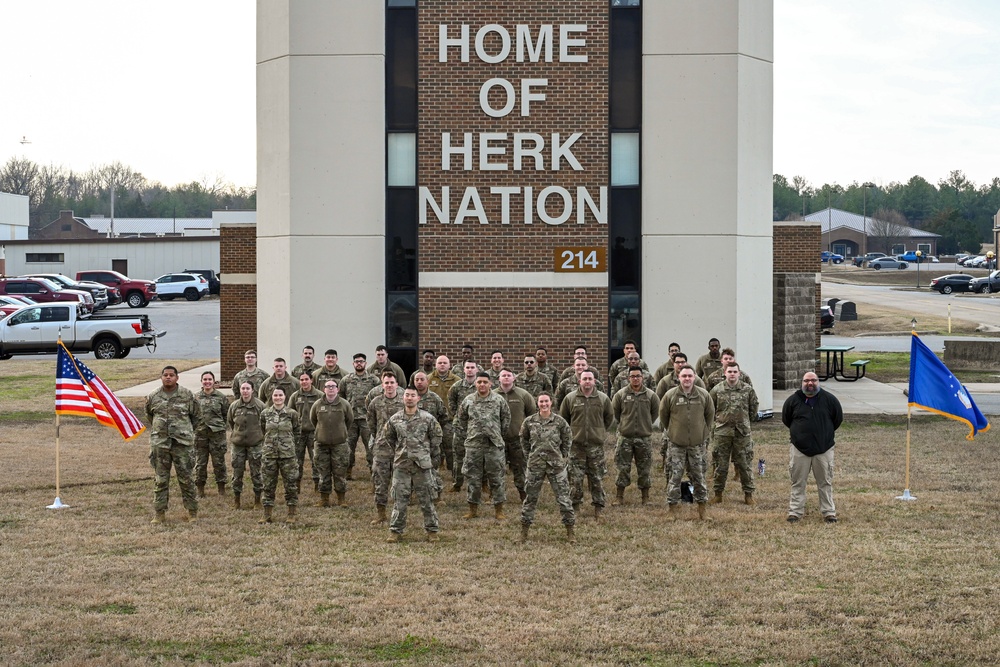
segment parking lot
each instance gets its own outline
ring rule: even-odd
[[[123,304],[107,308],[104,312],[108,314],[129,315],[143,314],[148,315],[152,326],[158,331],[166,330],[167,334],[159,339],[155,356],[164,359],[218,359],[220,355],[219,297],[214,296],[191,302],[181,299],[164,302],[157,300],[151,302],[144,308],[133,309]],[[149,354],[146,350],[138,349],[133,352],[133,356]]]

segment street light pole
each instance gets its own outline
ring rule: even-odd
[[[919,289],[919,274],[922,252],[918,249],[915,254],[916,256],[916,261],[917,265],[916,270],[916,288]]]
[[[862,239],[863,247],[862,256],[867,255],[867,219],[866,210],[868,189],[876,187],[874,183],[868,182],[862,183],[863,191],[863,234]]]

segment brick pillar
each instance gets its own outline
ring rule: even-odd
[[[223,223],[220,228],[220,327],[221,381],[228,384],[236,373],[244,368],[243,355],[247,349],[257,349],[256,225],[251,223]]]
[[[821,331],[818,312],[821,297],[819,284],[822,231],[820,223],[774,223],[773,238],[774,277],[773,282],[773,376],[775,389],[791,389],[799,386],[801,376],[807,371],[816,369],[817,359],[816,347],[820,345]]]

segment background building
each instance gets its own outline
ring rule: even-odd
[[[849,257],[868,252],[880,252],[890,255],[919,250],[924,254],[937,255],[937,245],[940,235],[908,226],[899,222],[861,215],[838,209],[829,208],[806,215],[805,221],[820,224],[822,231],[822,242],[820,250],[826,250]]]
[[[28,196],[0,192],[0,242],[8,240],[28,239],[29,213],[29,200]]]

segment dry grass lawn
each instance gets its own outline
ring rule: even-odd
[[[400,546],[384,544],[387,531],[367,526],[374,509],[366,481],[350,482],[347,509],[303,508],[300,526],[257,526],[255,511],[236,511],[213,492],[202,503],[199,524],[183,524],[179,493],[173,481],[167,527],[150,526],[152,486],[145,435],[130,444],[91,420],[65,418],[62,430],[62,498],[71,509],[45,510],[53,498],[54,429],[50,419],[13,419],[0,423],[0,663],[10,665],[236,664],[240,665],[415,664],[730,665],[995,664],[1000,650],[996,624],[1000,609],[996,483],[1000,470],[992,433],[967,443],[963,426],[932,417],[915,419],[912,490],[920,499],[909,504],[893,500],[903,489],[904,420],[850,417],[838,436],[835,490],[841,523],[823,525],[811,485],[806,518],[797,526],[787,525],[787,431],[776,421],[763,422],[756,433],[758,455],[768,460],[767,475],[758,481],[760,505],[752,509],[736,502],[740,490],[730,484],[726,504],[710,507],[711,522],[666,522],[663,474],[654,475],[653,506],[638,507],[635,486],[626,491],[627,507],[608,509],[604,524],[584,515],[578,522],[578,545],[567,546],[550,491],[544,491],[529,545],[516,545],[517,509],[510,505],[506,521],[460,519],[465,497],[449,493],[440,509],[443,540],[435,546],[424,543],[418,508],[410,508],[410,525]],[[604,485],[613,498],[613,471]]]
[[[860,268],[846,262],[839,265],[822,265],[822,280],[827,281],[863,285],[896,285],[906,287],[915,287],[917,278],[912,267],[908,270],[884,269],[878,271],[868,268]],[[963,273],[977,277],[989,275],[989,271],[982,269],[966,269],[962,266],[955,269],[941,268],[941,264],[920,264],[920,284],[924,289],[933,278],[952,273]]]

